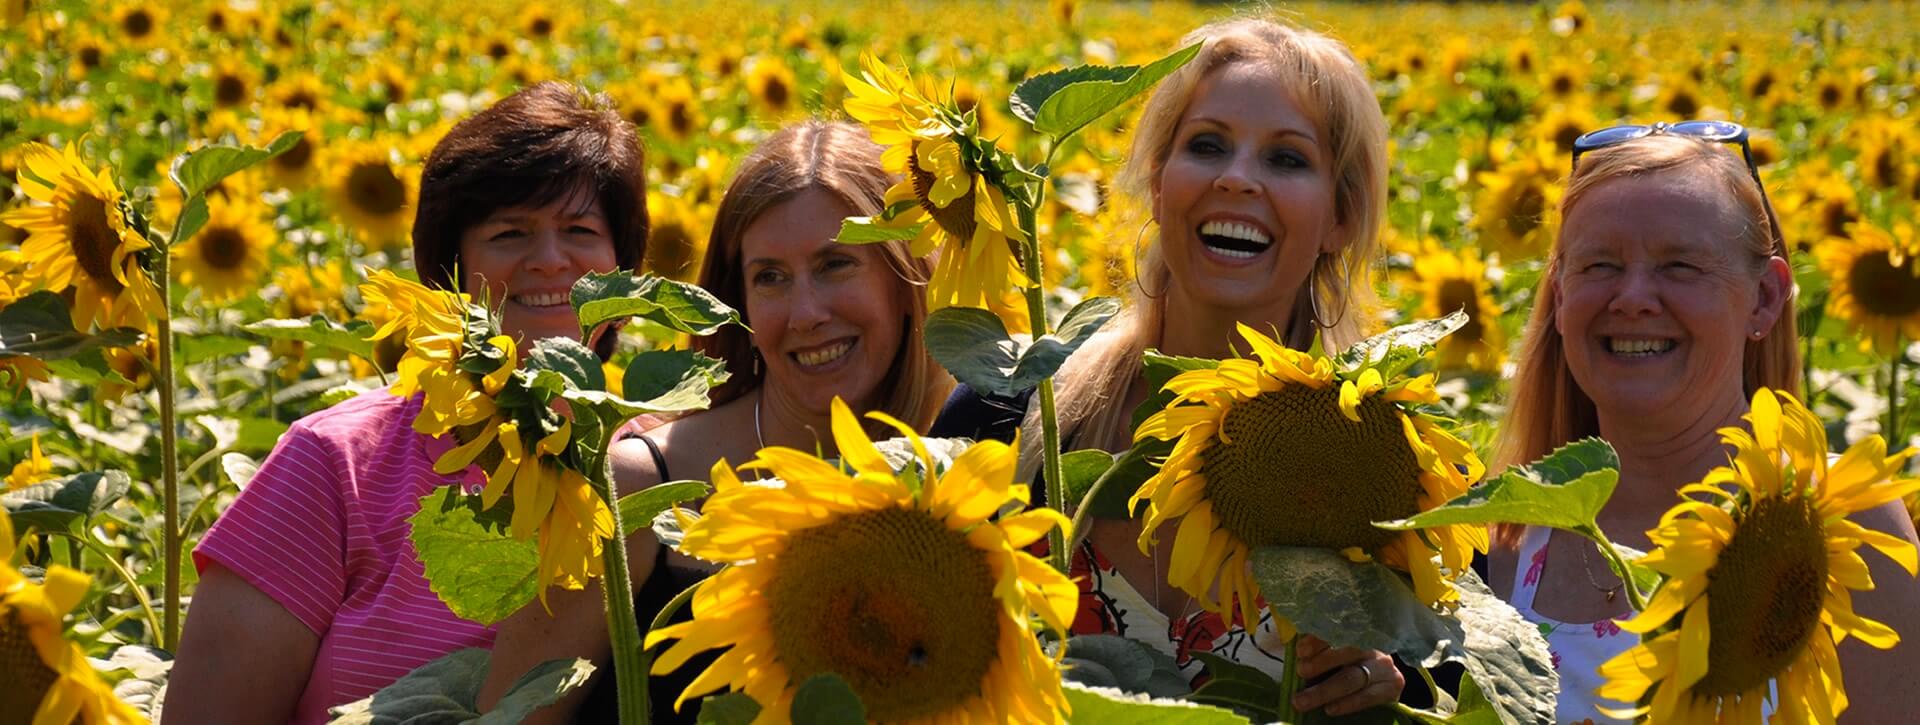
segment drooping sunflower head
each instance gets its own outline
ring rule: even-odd
[[[1027,487],[1012,483],[1015,453],[1008,445],[990,441],[974,444],[942,470],[910,427],[880,413],[869,415],[901,429],[920,456],[899,474],[867,437],[847,405],[835,399],[832,429],[842,459],[839,466],[794,449],[768,448],[740,469],[770,472],[779,480],[744,483],[724,460],[711,471],[716,492],[688,528],[682,548],[687,554],[733,564],[702,585],[693,602],[694,620],[650,633],[646,644],[678,639],[656,662],[655,672],[672,671],[701,649],[732,646],[680,696],[680,703],[723,686],[746,692],[776,721],[784,721],[798,685],[815,674],[835,673],[851,684],[874,721],[1058,722],[1063,708],[1057,664],[1040,650],[1030,624],[1033,613],[1057,632],[1072,620],[1077,590],[1070,581],[1021,549],[1067,521],[1049,508],[998,516],[1006,504],[1027,502]]]
[[[1374,367],[1351,372],[1338,370],[1330,360],[1291,350],[1243,324],[1239,330],[1255,357],[1221,361],[1218,368],[1184,372],[1166,383],[1174,401],[1141,424],[1135,439],[1175,440],[1174,450],[1132,500],[1148,503],[1141,545],[1147,551],[1162,523],[1180,519],[1170,580],[1214,611],[1258,621],[1254,601],[1259,595],[1246,566],[1253,549],[1264,546],[1314,546],[1348,551],[1350,556],[1370,556],[1413,575],[1416,591],[1427,604],[1457,600],[1450,582],[1487,543],[1483,528],[1464,526],[1429,529],[1425,535],[1384,530],[1371,525],[1427,510],[1461,494],[1485,472],[1473,450],[1411,406],[1437,401],[1432,376],[1388,380]]]
[[[91,581],[85,573],[55,564],[47,568],[42,582],[32,582],[12,564],[16,540],[10,517],[0,516],[0,682],[5,682],[6,695],[0,698],[0,723],[137,723],[145,720],[113,695],[112,686],[96,673],[80,646],[64,638],[63,618],[86,596]]]
[[[1867,566],[1856,550],[1864,542],[1894,559],[1910,574],[1916,571],[1916,550],[1904,538],[1856,525],[1846,517],[1920,490],[1920,480],[1899,478],[1910,451],[1890,457],[1878,435],[1854,445],[1834,463],[1828,460],[1824,424],[1793,397],[1762,388],[1753,396],[1748,428],[1722,428],[1721,437],[1735,452],[1731,462],[1681,490],[1682,499],[1648,535],[1657,548],[1639,561],[1666,577],[1645,610],[1621,627],[1643,635],[1641,644],[1601,665],[1607,681],[1599,695],[1635,705],[1620,717],[1648,716],[1650,722],[1759,722],[1761,704],[1777,686],[1777,716],[1800,722],[1831,722],[1847,705],[1834,644],[1851,636],[1884,650],[1900,641],[1897,631],[1854,613],[1850,591],[1874,587]]]
[[[19,207],[0,214],[0,220],[29,233],[21,248],[28,266],[23,278],[35,289],[74,290],[73,323],[79,330],[90,325],[144,327],[162,308],[158,289],[135,255],[152,245],[133,228],[122,209],[123,194],[108,168],[91,171],[80,158],[77,143],[69,144],[63,152],[32,142],[24,152],[18,182],[29,198],[43,204]]]
[[[1848,321],[1853,330],[1862,336],[1862,345],[1886,354],[1902,349],[1905,343],[1920,340],[1920,258],[1920,238],[1916,238],[1913,226],[1901,221],[1889,232],[1869,223],[1855,223],[1847,237],[1828,239],[1816,249],[1816,255],[1832,286],[1829,307],[1832,314]]]

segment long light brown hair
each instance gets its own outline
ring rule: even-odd
[[[1317,333],[1327,349],[1338,350],[1362,338],[1374,316],[1373,269],[1386,202],[1386,124],[1365,70],[1342,43],[1325,35],[1264,18],[1238,18],[1207,25],[1188,34],[1179,45],[1204,44],[1194,60],[1165,79],[1147,101],[1135,130],[1130,156],[1118,180],[1121,193],[1133,200],[1151,200],[1158,192],[1158,180],[1172,150],[1175,132],[1202,79],[1231,65],[1256,64],[1279,75],[1299,106],[1322,134],[1333,167],[1335,216],[1352,234],[1338,253],[1322,255],[1298,296],[1282,342],[1297,349],[1310,349]],[[1140,254],[1135,292],[1127,310],[1069,360],[1056,379],[1062,438],[1082,448],[1123,446],[1129,434],[1131,411],[1122,409],[1128,387],[1142,372],[1142,352],[1161,343],[1171,274],[1160,244],[1154,243]],[[1033,406],[1023,426],[1021,474],[1030,480],[1039,463],[1038,406]],[[1324,329],[1316,318],[1316,308],[1337,319]]]
[[[1557,282],[1563,273],[1563,226],[1539,283],[1509,401],[1509,410],[1496,444],[1495,467],[1529,463],[1574,440],[1601,435],[1595,405],[1573,377],[1566,360],[1565,343],[1555,323],[1560,302]],[[1612,180],[1636,178],[1675,169],[1693,170],[1735,200],[1747,222],[1737,241],[1750,255],[1750,269],[1757,279],[1771,257],[1789,258],[1789,248],[1773,227],[1760,189],[1743,160],[1723,145],[1674,135],[1654,135],[1589,152],[1581,157],[1570,178],[1558,211],[1562,220],[1596,187]],[[1801,369],[1793,304],[1795,291],[1787,289],[1786,308],[1762,340],[1747,340],[1743,353],[1743,392],[1749,396],[1761,386],[1800,396]],[[1495,527],[1494,541],[1507,549],[1517,545],[1519,527]]]
[[[887,189],[895,180],[882,168],[882,150],[860,125],[812,120],[785,127],[764,140],[744,161],[720,203],[698,284],[746,316],[742,243],[747,228],[763,214],[813,188],[828,192],[858,215],[878,215]],[[925,352],[924,325],[928,312],[924,294],[916,288],[930,278],[931,266],[926,258],[912,256],[905,241],[882,244],[883,256],[904,287],[903,335],[878,408],[922,430],[929,426],[953,386],[952,378]],[[725,362],[732,377],[712,392],[712,403],[717,406],[753,391],[764,382],[750,333],[731,325],[709,336],[694,339],[693,348]]]

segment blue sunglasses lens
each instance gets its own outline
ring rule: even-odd
[[[1687,121],[1670,125],[1667,132],[1671,133],[1716,141],[1736,140],[1744,135],[1744,127],[1731,123],[1719,121]]]
[[[1577,153],[1604,147],[1647,135],[1651,132],[1651,128],[1646,126],[1616,126],[1586,133],[1575,140],[1574,149]]]

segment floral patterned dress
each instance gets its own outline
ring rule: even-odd
[[[1547,641],[1553,664],[1560,677],[1561,689],[1556,711],[1557,722],[1574,725],[1595,725],[1627,722],[1605,716],[1598,708],[1627,709],[1629,704],[1601,698],[1594,693],[1605,682],[1598,672],[1600,664],[1638,644],[1638,635],[1621,629],[1615,619],[1586,623],[1566,623],[1544,616],[1532,608],[1547,561],[1550,528],[1527,527],[1523,534],[1511,603],[1525,619],[1538,625]]]

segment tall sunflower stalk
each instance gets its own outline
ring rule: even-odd
[[[1112,298],[1091,298],[1068,313],[1051,345],[1016,342],[1008,336],[1006,321],[988,310],[1012,284],[1022,292],[1032,342],[1055,337],[1046,314],[1044,261],[1037,219],[1045,199],[1050,165],[1068,137],[1148,88],[1197,54],[1197,45],[1143,67],[1081,67],[1030,78],[1010,98],[1015,112],[1048,139],[1041,163],[1030,168],[981,134],[976,111],[962,111],[950,96],[864,54],[859,75],[843,74],[849,93],[845,110],[868,127],[876,142],[886,146],[883,165],[902,179],[888,191],[880,215],[847,219],[837,240],[845,244],[909,240],[914,255],[936,254],[935,272],[927,290],[931,315],[926,325],[929,348],[954,377],[983,392],[1011,394],[1034,388],[1040,407],[1046,504],[1060,509],[1067,506],[1053,376],[1066,356],[1119,310]],[[1061,572],[1069,567],[1068,530],[1049,532],[1050,563]],[[980,351],[998,351],[995,362],[981,363]]]
[[[140,333],[153,336],[156,366],[153,372],[160,422],[164,589],[160,645],[169,650],[178,647],[183,533],[179,519],[179,473],[170,258],[174,247],[187,243],[209,219],[206,191],[230,175],[287,150],[296,139],[284,135],[266,149],[215,145],[184,154],[174,160],[169,175],[183,195],[182,209],[169,233],[157,234],[124,193],[111,168],[92,169],[81,157],[78,141],[60,151],[36,142],[26,145],[20,183],[29,198],[40,203],[11,210],[0,219],[30,232],[21,252],[26,266],[20,280],[28,290],[73,294],[70,327],[46,330],[67,343],[53,348],[37,347],[25,354],[43,359],[71,357],[104,345],[129,345]]]

